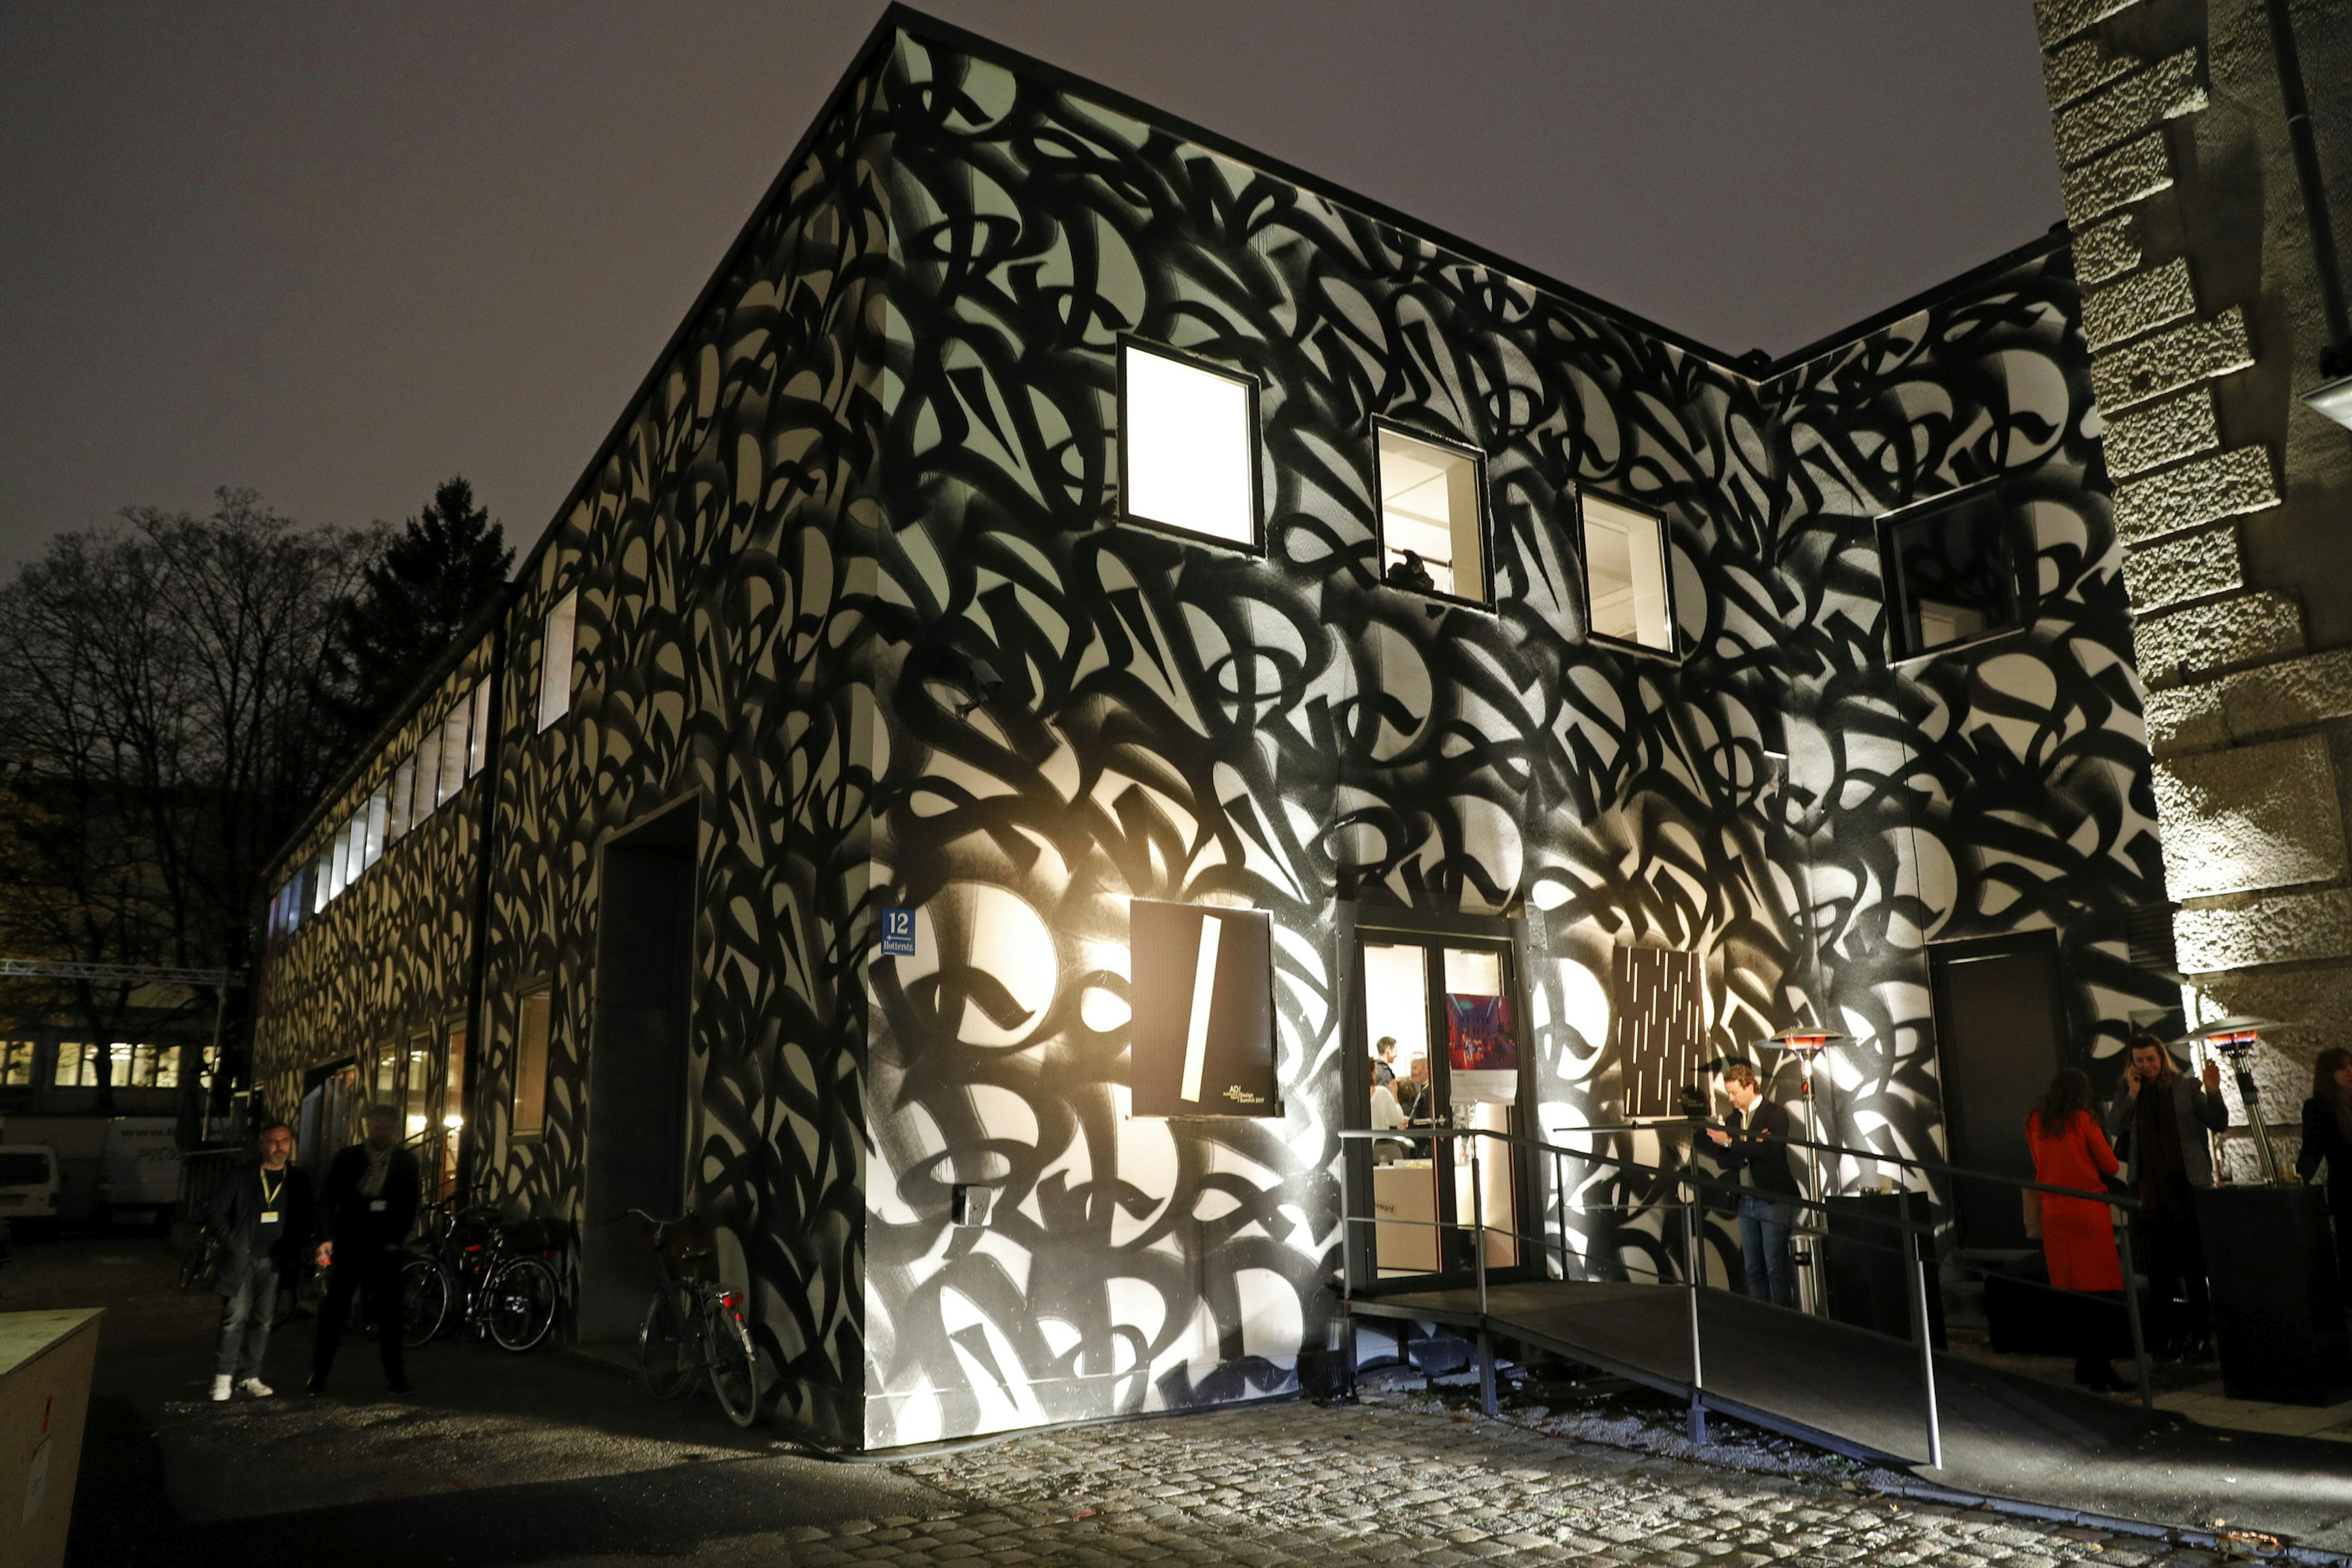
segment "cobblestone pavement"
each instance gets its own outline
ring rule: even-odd
[[[1880,1496],[1815,1479],[1746,1473],[1546,1436],[1512,1425],[1418,1408],[1289,1405],[1035,1435],[897,1467],[966,1506],[950,1514],[863,1521],[709,1543],[698,1556],[820,1567],[856,1563],[1199,1563],[1557,1562],[1665,1565],[1870,1563],[2031,1568],[2063,1563],[2189,1564],[2221,1561],[2213,1554],[2145,1540]]]

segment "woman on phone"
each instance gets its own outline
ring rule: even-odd
[[[2105,1178],[2116,1173],[2119,1164],[2090,1109],[2090,1083],[2082,1070],[2068,1068],[2059,1071],[2027,1119],[2027,1135],[2039,1184],[2084,1191],[2103,1191]],[[2041,1201],[2042,1243],[2052,1285],[2058,1289],[2103,1295],[2119,1294],[2124,1286],[2107,1205],[2095,1200],[2042,1194]],[[2125,1388],[2109,1362],[2104,1331],[2106,1314],[2070,1302],[2075,1326],[2075,1383],[2103,1393]]]

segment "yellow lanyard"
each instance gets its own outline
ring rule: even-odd
[[[274,1189],[270,1184],[266,1168],[260,1171],[260,1178],[266,1208],[275,1206],[278,1192],[283,1190],[284,1180],[281,1173],[278,1186]]]

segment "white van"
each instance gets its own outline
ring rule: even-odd
[[[58,1218],[60,1184],[58,1161],[52,1148],[43,1144],[0,1144],[0,1223],[30,1220],[53,1222]]]
[[[182,1163],[173,1118],[112,1118],[106,1131],[98,1194],[99,1210],[110,1224],[141,1224],[161,1226],[168,1222],[179,1196]]]

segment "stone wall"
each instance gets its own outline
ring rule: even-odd
[[[2344,783],[2351,758],[2352,604],[2352,441],[2298,398],[2319,381],[2326,332],[2311,233],[2295,170],[2268,8],[2261,0],[2038,0],[2035,7],[2068,220],[2086,294],[2084,309],[2144,679],[2178,953],[2191,1024],[2244,1012],[2282,1021],[2256,1068],[2271,1124],[2294,1121],[2318,1048],[2352,1042],[2352,908],[2344,825]],[[2352,20],[2322,0],[2288,5],[2337,231],[2352,215]],[[2232,1165],[2246,1168],[2250,1146],[2228,1140]],[[2232,1121],[2246,1120],[2231,1087]]]

